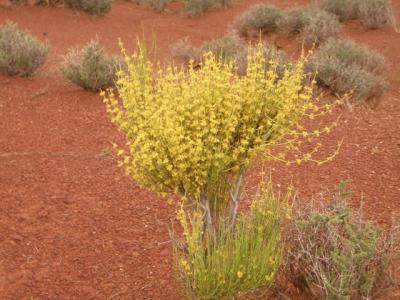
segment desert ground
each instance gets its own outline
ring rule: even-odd
[[[137,38],[143,36],[149,41],[156,41],[156,57],[164,62],[170,59],[169,45],[186,36],[197,46],[205,40],[223,35],[235,17],[260,0],[237,0],[232,7],[215,9],[200,16],[190,17],[182,14],[177,3],[170,4],[165,12],[159,14],[146,7],[136,5],[127,1],[115,0],[111,11],[107,15],[95,17],[60,7],[26,6],[11,6],[5,1],[0,2],[0,24],[10,20],[51,44],[51,52],[45,65],[31,78],[17,78],[0,74],[0,299],[181,299],[172,268],[171,246],[169,242],[168,227],[175,219],[175,207],[157,195],[140,188],[118,168],[114,159],[108,154],[112,141],[121,141],[121,136],[110,121],[101,98],[98,94],[86,91],[64,80],[57,68],[69,48],[81,46],[96,36],[110,53],[119,53],[118,39],[122,39],[128,50],[132,50]],[[362,105],[343,105],[323,122],[328,122],[341,114],[340,125],[331,134],[322,138],[325,151],[330,152],[339,140],[343,140],[340,151],[333,161],[319,166],[311,164],[287,167],[283,164],[263,165],[270,169],[276,184],[283,187],[292,182],[301,200],[333,188],[341,179],[351,179],[350,188],[354,193],[350,200],[354,208],[363,204],[365,215],[384,227],[389,226],[400,209],[400,35],[392,26],[368,31],[356,21],[345,22],[341,36],[350,38],[383,54],[386,60],[387,69],[386,74],[390,87],[379,104],[373,107]],[[272,40],[290,55],[295,54],[301,46],[298,41],[287,37],[277,37]],[[261,163],[258,159],[246,181],[249,195],[255,190]],[[309,3],[308,1],[272,0],[266,2],[285,8]],[[393,4],[396,15],[400,16],[400,1],[394,0]]]

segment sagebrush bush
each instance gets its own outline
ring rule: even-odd
[[[192,16],[201,14],[207,11],[212,8],[221,6],[223,7],[227,7],[231,5],[232,0],[183,0],[184,6],[184,12],[187,14]]]
[[[377,52],[372,50],[365,46],[356,43],[350,40],[342,39],[330,39],[317,53],[322,56],[330,58],[336,58],[338,59],[347,66],[356,65],[365,70],[371,72],[378,74],[382,74],[385,69],[385,60],[383,56]]]
[[[320,7],[325,10],[337,15],[340,21],[344,21],[354,19],[359,19],[367,28],[374,29],[389,25],[394,23],[394,17],[391,5],[390,0],[319,0]]]
[[[285,11],[270,5],[264,4],[260,4],[253,7],[234,20],[234,27],[240,35],[247,36],[256,33],[274,32],[277,31],[291,33],[301,33],[307,42],[311,42],[320,43],[332,36],[336,35],[341,30],[341,26],[336,16],[323,10],[309,7],[298,7]]]
[[[306,41],[318,44],[339,33],[341,29],[341,25],[336,16],[323,10],[316,9],[312,9],[308,14],[307,20],[301,32]]]
[[[356,19],[358,16],[358,5],[360,1],[358,0],[320,0],[319,3],[322,9],[323,9],[331,13],[336,15],[341,22],[353,19]]]
[[[201,46],[201,52],[202,54],[206,53],[210,51],[217,57],[223,60],[230,60],[234,59],[238,52],[246,50],[244,45],[238,36],[233,33],[230,33],[222,37],[210,40],[204,42]]]
[[[280,9],[274,6],[266,4],[259,4],[252,7],[234,20],[233,26],[237,30],[240,35],[247,36],[253,32],[257,34],[262,33],[275,31],[277,29],[277,25],[280,19],[284,16],[284,12]]]
[[[64,2],[64,0],[10,0],[11,3],[19,5],[28,5],[26,4],[36,5],[51,6],[62,5]]]
[[[203,221],[201,211],[197,209],[189,216],[183,208],[179,211],[178,218],[182,226],[186,244],[184,249],[178,246],[174,246],[174,257],[177,274],[186,294],[189,299],[223,299],[234,296],[242,291],[248,291],[263,287],[267,288],[271,286],[280,267],[284,248],[281,235],[282,225],[287,213],[287,203],[290,193],[280,197],[274,194],[270,183],[263,185],[260,191],[253,201],[249,213],[239,216],[237,223],[233,230],[222,225],[220,226],[221,230],[214,236],[206,241],[203,240]]]
[[[310,17],[311,10],[307,8],[301,7],[296,7],[286,11],[282,18],[277,21],[277,26],[278,30],[283,32],[290,33],[301,33],[306,25],[308,24]]]
[[[374,29],[380,28],[394,23],[394,17],[390,2],[389,0],[358,0],[358,18],[367,28]]]
[[[61,67],[61,71],[66,79],[88,90],[97,91],[114,86],[118,70],[126,68],[126,64],[123,58],[119,56],[108,56],[105,52],[103,48],[97,40],[92,40],[83,48],[81,50],[77,49],[71,49],[64,59],[64,62]]]
[[[49,50],[49,45],[32,36],[27,32],[19,30],[18,26],[16,24],[8,22],[0,27],[0,72],[15,76],[30,76],[41,66],[45,63]]]
[[[386,235],[376,226],[364,220],[346,204],[341,190],[337,193],[332,201],[323,200],[319,207],[313,206],[304,206],[296,211],[292,217],[288,230],[285,234],[287,246],[286,268],[282,274],[298,288],[311,291],[319,299],[357,299],[361,297],[365,299],[375,299],[377,295],[388,291],[394,287],[398,291],[390,290],[390,297],[399,292],[399,283],[391,281],[397,276],[394,270],[393,260],[399,257],[399,243],[398,228],[394,229]]]
[[[195,47],[191,45],[187,37],[182,39],[180,39],[176,42],[170,46],[170,51],[173,59],[188,65],[191,60],[197,65],[200,61],[202,56],[201,53],[201,48]]]
[[[206,41],[199,47],[195,47],[190,44],[187,39],[181,39],[171,46],[172,57],[188,66],[190,61],[192,61],[194,65],[199,66],[204,55],[208,52],[212,52],[219,60],[228,61],[232,61],[238,74],[242,76],[246,74],[247,66],[248,52],[245,45],[235,33],[230,33],[222,37]],[[285,53],[273,46],[264,46],[265,66],[266,72],[271,66],[270,62],[273,61],[277,68],[277,72],[280,77],[282,75],[289,61]]]
[[[233,33],[230,33],[220,38],[217,38],[205,41],[200,47],[195,47],[190,44],[187,38],[181,39],[179,40],[170,47],[171,53],[173,58],[188,65],[191,59],[195,65],[199,64],[205,53],[212,52],[218,59],[227,60],[234,60],[238,53],[244,51],[245,47],[239,37]]]
[[[107,13],[111,8],[112,4],[112,0],[64,0],[65,4],[69,7],[77,10],[81,10],[93,15],[99,15]]]
[[[172,0],[131,0],[133,3],[141,5],[147,5],[151,7],[154,11],[159,12],[159,13],[164,11],[166,7],[171,1]]]
[[[285,52],[276,48],[275,46],[264,46],[263,53],[264,53],[265,61],[264,70],[267,72],[271,67],[276,69],[277,74],[279,79],[283,76],[284,72],[288,66],[290,62]],[[237,69],[237,73],[240,75],[245,75],[247,71],[248,63],[248,52],[245,48],[244,51],[241,51],[236,54],[234,62]]]
[[[321,85],[329,87],[331,90],[340,95],[348,93],[352,93],[356,99],[370,101],[379,99],[387,89],[387,85],[382,75],[384,68],[384,59],[381,55],[370,50],[366,47],[347,40],[330,39],[324,46],[317,50],[313,57],[310,60],[307,68],[317,72],[316,80]]]

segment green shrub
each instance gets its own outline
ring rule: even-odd
[[[187,39],[182,39],[171,46],[172,57],[188,66],[190,61],[192,61],[194,65],[199,65],[205,53],[210,52],[221,60],[226,62],[228,61],[232,61],[237,69],[237,73],[242,76],[246,74],[248,54],[246,47],[237,35],[233,33],[229,33],[223,37],[205,41],[201,46],[197,48],[190,45]],[[265,62],[265,70],[268,70],[271,66],[270,62],[273,61],[277,66],[277,71],[280,77],[281,76],[289,61],[285,53],[277,49],[273,46],[265,46],[264,50]]]
[[[310,17],[310,13],[311,13],[310,9],[301,7],[296,7],[286,11],[282,18],[278,19],[277,26],[278,30],[283,32],[290,33],[301,33],[306,25],[308,24]]]
[[[240,35],[247,36],[253,32],[259,33],[279,31],[290,33],[301,33],[307,42],[321,43],[328,38],[337,34],[341,28],[340,24],[336,16],[323,10],[316,9],[308,7],[303,8],[299,7],[283,11],[273,6],[264,4],[260,4],[253,7],[237,18],[234,22],[234,27]]]
[[[358,16],[358,6],[359,0],[320,0],[320,4],[321,8],[331,13],[336,15],[341,22],[353,19],[356,19]],[[363,0],[361,0],[367,2],[369,1]]]
[[[358,18],[367,28],[374,29],[383,27],[387,25],[393,24],[393,14],[390,2],[389,0],[358,0]]]
[[[23,5],[27,4],[27,0],[9,0],[12,4],[17,5]]]
[[[45,63],[49,50],[48,44],[44,43],[30,35],[30,33],[19,30],[16,24],[8,22],[0,27],[0,72],[15,76],[28,76],[33,74],[39,67]]]
[[[172,58],[187,65],[188,65],[191,59],[196,66],[200,61],[202,56],[201,53],[201,49],[196,47],[192,46],[188,40],[188,38],[184,38],[179,40],[170,46],[170,51],[172,55]]]
[[[149,5],[154,11],[159,12],[163,12],[168,4],[172,1],[170,0],[148,0]]]
[[[286,267],[282,274],[298,288],[311,291],[319,299],[357,299],[361,297],[365,299],[376,299],[377,295],[386,292],[390,289],[397,288],[398,293],[399,284],[392,281],[395,277],[397,272],[393,270],[393,261],[399,254],[399,248],[398,228],[393,229],[386,237],[381,229],[361,219],[360,214],[355,213],[346,203],[344,199],[343,190],[339,191],[332,201],[323,201],[319,207],[304,207],[295,212],[286,235],[287,248]],[[395,295],[394,291],[390,290],[390,296]]]
[[[213,237],[204,242],[202,233],[204,225],[201,212],[197,210],[189,215],[182,209],[178,214],[187,244],[184,248],[174,245],[174,260],[179,279],[189,299],[223,299],[234,296],[242,291],[248,291],[260,288],[267,288],[271,286],[280,267],[284,248],[281,239],[281,230],[283,221],[286,216],[287,202],[290,194],[280,198],[272,192],[271,184],[264,186],[262,190],[253,201],[250,211],[246,214],[239,217],[233,231],[224,226],[220,226],[221,230]]]
[[[358,19],[367,27],[371,29],[379,28],[394,23],[394,17],[392,8],[389,0],[319,0],[319,4],[322,9],[337,15],[340,21],[344,21],[354,19]]]
[[[234,20],[234,27],[240,35],[246,36],[253,32],[259,33],[272,32],[276,30],[278,25],[279,20],[284,16],[284,12],[280,9],[274,6],[266,4],[259,4],[252,7]]]
[[[112,0],[64,0],[66,5],[71,8],[84,11],[90,14],[94,15],[98,15],[106,13],[111,9],[112,4]]]
[[[336,58],[338,59],[347,66],[357,65],[361,68],[373,73],[380,74],[385,70],[385,61],[384,57],[380,54],[376,52],[371,50],[367,47],[356,43],[350,40],[342,39],[330,39],[321,49],[317,54],[329,58]]]
[[[263,50],[265,62],[264,66],[264,70],[267,71],[271,69],[271,67],[276,68],[276,71],[279,78],[283,76],[284,72],[288,66],[290,62],[285,52],[277,49],[275,46],[264,46],[264,50]],[[248,54],[246,50],[237,53],[235,57],[235,65],[237,69],[238,74],[242,76],[246,74],[248,65]]]
[[[366,47],[362,46],[350,41],[344,40],[330,39],[326,44],[317,51],[311,59],[307,67],[310,70],[317,71],[316,81],[321,85],[329,87],[332,91],[340,95],[352,92],[355,98],[360,100],[363,99],[369,101],[378,99],[383,95],[387,88],[387,84],[381,75],[384,69],[384,59],[381,55],[370,50]]]
[[[120,68],[125,69],[125,63],[122,57],[116,56],[107,56],[104,50],[97,40],[93,40],[81,50],[75,49],[71,49],[65,58],[65,60],[61,68],[63,75],[66,79],[88,90],[97,91],[114,86],[116,78],[116,74]]]
[[[341,26],[336,16],[332,14],[318,9],[309,11],[308,17],[305,25],[301,32],[306,41],[316,43],[318,44],[339,33],[341,29]]]
[[[131,0],[131,2],[132,2],[139,5],[146,5],[150,6],[153,10],[159,13],[164,11],[166,7],[171,1],[172,0]]]
[[[219,38],[218,38],[207,41],[204,42],[201,47],[201,53],[205,53],[210,51],[217,57],[223,60],[229,60],[234,59],[239,51],[244,51],[245,48],[239,37],[233,33],[231,33]]]
[[[195,65],[200,63],[205,53],[211,52],[217,57],[221,60],[225,61],[230,60],[235,60],[235,59],[239,52],[245,51],[245,47],[240,39],[235,33],[230,33],[220,38],[217,38],[206,41],[199,47],[195,47],[190,44],[187,38],[179,40],[171,46],[171,52],[173,58],[188,65],[191,60],[193,61]]]
[[[223,7],[227,7],[231,5],[232,0],[183,0],[184,4],[184,9],[185,13],[192,16],[201,14],[207,11],[212,8],[221,6]]]

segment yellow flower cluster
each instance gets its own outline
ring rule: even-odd
[[[283,138],[296,130],[300,120],[307,112],[315,110],[312,93],[314,82],[306,83],[303,71],[304,59],[287,67],[282,77],[278,77],[276,64],[271,60],[269,70],[265,72],[265,58],[262,45],[248,48],[248,68],[245,76],[238,76],[231,62],[220,61],[211,53],[205,54],[202,66],[196,71],[192,65],[187,71],[171,65],[163,69],[151,63],[147,58],[144,46],[139,44],[136,52],[131,56],[126,56],[128,71],[120,72],[117,84],[119,97],[111,90],[103,94],[104,100],[112,120],[127,137],[127,147],[119,147],[120,164],[125,168],[127,174],[135,179],[140,185],[158,192],[179,192],[196,200],[204,189],[219,178],[236,174],[242,167],[246,167],[257,154],[279,142]]]

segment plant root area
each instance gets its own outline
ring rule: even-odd
[[[167,204],[166,200],[140,188],[117,167],[115,159],[110,154],[111,142],[123,140],[108,118],[101,97],[64,81],[57,67],[70,47],[81,47],[96,35],[109,53],[119,53],[118,38],[123,41],[128,50],[133,50],[137,38],[145,37],[148,42],[155,45],[154,55],[163,62],[170,59],[169,45],[186,35],[195,46],[205,40],[221,36],[228,30],[233,19],[259,0],[239,0],[229,9],[216,9],[197,17],[187,17],[181,12],[179,3],[172,3],[164,13],[158,14],[144,6],[138,6],[128,1],[116,0],[110,13],[97,17],[60,7],[28,6],[10,6],[7,1],[0,0],[0,25],[9,20],[18,23],[20,27],[51,43],[51,53],[45,65],[32,78],[14,78],[0,75],[0,299],[182,299],[179,287],[174,278],[171,248],[167,229],[175,219],[175,207]],[[320,127],[341,115],[339,127],[332,133],[320,138],[327,155],[339,141],[344,140],[340,151],[333,161],[320,166],[309,164],[288,167],[277,163],[270,165],[257,160],[247,179],[247,191],[249,195],[255,192],[261,169],[271,168],[274,183],[282,188],[291,183],[298,192],[300,201],[308,201],[309,197],[332,188],[342,179],[351,179],[350,189],[354,192],[350,203],[355,207],[363,206],[364,215],[384,227],[389,226],[400,210],[400,36],[392,27],[375,30],[367,30],[356,21],[345,23],[341,36],[350,38],[382,53],[386,59],[389,90],[379,104],[373,108],[363,105],[343,106],[321,122]],[[291,54],[301,49],[301,42],[294,37],[276,37],[273,42]],[[283,7],[291,7],[295,4],[304,5],[309,1],[273,0],[267,2]],[[400,17],[400,1],[393,1],[396,14]]]

